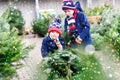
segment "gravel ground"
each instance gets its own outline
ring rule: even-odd
[[[110,77],[111,80],[120,80],[120,61],[117,59],[116,58],[113,54],[101,52],[97,52],[96,55],[99,59],[101,64],[102,64],[103,68],[106,73],[108,77]]]
[[[35,48],[31,51],[29,52],[28,57],[22,60],[19,61],[23,63],[23,66],[19,69],[17,70],[18,78],[15,78],[15,77],[11,80],[34,80],[34,75],[37,74],[37,69],[36,71],[37,65],[38,64],[41,62],[42,58],[40,52],[40,50],[42,38],[34,37],[32,36],[34,35],[26,35],[23,40],[23,43],[25,43],[25,46],[32,44],[35,44]]]
[[[37,69],[37,64],[39,64],[41,62],[42,58],[40,52],[40,50],[42,38],[35,37],[34,39],[33,35],[27,35],[23,40],[24,43],[25,41],[25,45],[35,44],[36,45],[34,49],[30,52],[29,52],[28,56],[29,57],[23,60],[20,61],[25,65],[23,67],[17,70],[18,78],[14,78],[11,80],[34,80],[35,75],[34,77],[34,75],[38,73],[36,67]],[[102,52],[96,52],[96,57],[98,57],[98,60],[99,58],[101,65],[102,63],[103,68],[105,71],[107,75],[107,76],[111,78],[111,80],[120,80],[120,62],[113,56],[115,55],[109,54],[105,54]]]

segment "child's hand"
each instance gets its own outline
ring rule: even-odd
[[[61,44],[58,38],[54,40],[58,48],[58,50],[62,50],[63,49]]]
[[[78,38],[75,38],[75,42],[78,44],[81,44],[82,43],[82,39],[80,37],[76,37]]]

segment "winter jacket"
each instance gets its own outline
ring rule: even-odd
[[[87,45],[88,44],[92,44],[92,40],[90,32],[90,25],[86,15],[82,12],[80,11],[78,11],[74,14],[76,14],[75,23],[76,28],[76,32],[74,34],[75,37],[81,36],[80,37],[82,40],[82,44]],[[64,24],[65,22],[64,27],[64,32],[68,32],[67,31],[68,27],[67,29],[68,25],[68,20],[67,22],[68,18],[67,16],[65,19],[65,20]]]
[[[54,51],[58,49],[58,48],[55,43],[53,39],[51,39],[49,35],[47,36],[43,39],[41,49],[41,53],[42,57],[47,57],[50,52],[53,53],[54,53]],[[63,37],[59,36],[59,40],[61,44],[63,47],[64,50],[65,48],[65,46]]]

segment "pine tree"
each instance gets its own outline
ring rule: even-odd
[[[57,51],[54,53],[50,55],[46,58],[44,58],[42,62],[40,64],[39,69],[38,67],[39,74],[36,75],[37,77],[38,78],[34,80],[109,80],[102,68],[101,63],[100,65],[99,61],[93,54],[91,55],[84,52],[80,51],[80,49],[69,49],[71,48],[64,50],[59,52]]]
[[[15,71],[16,69],[14,65],[13,67],[11,63],[14,62],[19,61],[19,59],[21,59],[23,55],[24,55],[30,51],[33,47],[31,46],[24,47],[22,43],[21,44],[22,39],[23,38],[18,36],[18,31],[15,29],[13,28],[10,32],[10,26],[4,19],[0,18],[0,80],[2,76],[3,77],[6,78],[6,77],[10,76],[9,77],[15,74]],[[5,80],[7,79],[3,79]]]
[[[19,33],[17,34],[22,34],[23,32],[23,27],[25,23],[24,19],[23,18],[20,10],[14,7],[10,6],[3,14],[2,16],[10,25],[10,29],[11,31],[13,27],[17,28]]]

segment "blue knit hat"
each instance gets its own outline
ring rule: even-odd
[[[61,36],[62,32],[61,19],[57,18],[55,18],[51,23],[49,27],[48,32],[49,34],[51,31],[55,31],[58,32]]]
[[[75,10],[73,9],[75,9],[75,5],[73,1],[74,0],[63,0],[62,6],[62,10],[71,9]]]

